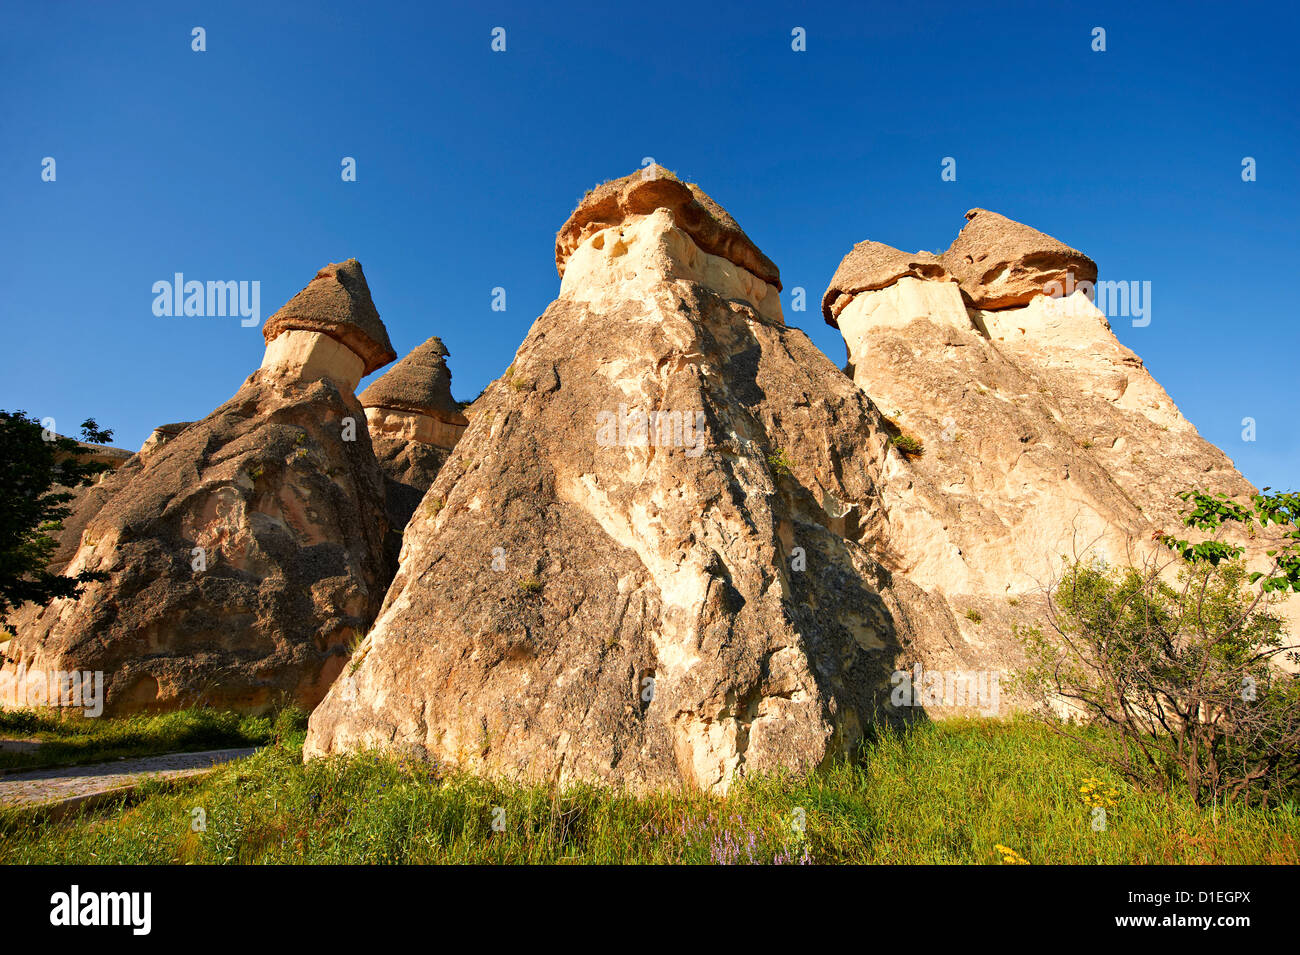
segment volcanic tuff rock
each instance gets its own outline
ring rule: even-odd
[[[822,301],[825,320],[842,332],[850,356],[845,375],[783,318],[778,269],[701,188],[653,166],[590,191],[556,236],[560,295],[536,321],[508,369],[464,414],[452,398],[442,341],[430,338],[356,398],[358,380],[395,356],[356,260],[329,266],[267,322],[264,362],[232,399],[200,422],[161,426],[121,468],[80,493],[58,557],[59,569],[108,571],[82,598],[18,612],[19,637],[0,647],[0,704],[20,705],[17,670],[104,670],[110,713],[203,701],[259,710],[284,693],[313,706],[305,756],[380,746],[497,775],[565,783],[583,779],[641,789],[682,783],[720,791],[744,773],[813,767],[853,746],[867,721],[919,714],[888,703],[898,670],[1005,672],[1019,661],[1015,625],[1041,622],[1041,591],[1072,552],[1137,564],[1179,520],[1175,492],[1193,487],[1243,497],[1255,491],[1220,451],[1202,440],[1084,292],[1053,296],[1097,277],[1088,257],[1018,222],[978,209],[943,257],[858,242],[839,266]],[[1268,532],[1246,543],[1255,568],[1270,544]],[[1282,611],[1298,622],[1295,598]]]
[[[79,544],[84,523],[94,511],[107,494],[102,485],[108,476],[131,460],[134,456],[126,449],[78,441],[79,446],[90,453],[80,456],[82,462],[106,464],[110,470],[104,472],[91,484],[71,488],[58,486],[52,489],[60,493],[70,494],[71,498],[64,506],[69,509],[69,515],[61,521],[61,529],[53,534],[56,541],[56,547],[47,568],[51,573],[60,573],[74,555]],[[62,452],[56,452],[56,461],[66,457]]]
[[[312,707],[344,664],[350,642],[374,617],[388,579],[384,554],[383,477],[372,453],[361,404],[331,375],[331,367],[361,365],[364,360],[349,349],[344,357],[300,336],[299,361],[265,360],[231,399],[206,417],[145,448],[81,499],[70,523],[83,529],[66,573],[102,569],[110,579],[89,585],[81,598],[22,609],[0,673],[0,703],[22,703],[14,679],[21,665],[29,671],[103,670],[107,713],[169,708],[200,701],[245,709],[264,709],[284,695]],[[322,270],[314,282],[322,295],[301,296],[266,351],[284,358],[296,352],[276,346],[287,335],[316,336],[331,343],[356,342],[374,359],[376,341],[388,342],[359,268],[354,262]],[[364,316],[365,339],[350,330],[355,316]]]
[[[359,399],[365,410],[375,455],[385,476],[385,500],[389,523],[387,547],[392,568],[396,570],[403,530],[469,422],[450,393],[451,373],[445,361],[449,354],[439,337],[432,337],[416,348],[360,394]]]
[[[380,745],[494,774],[567,783],[581,778],[642,788],[683,782],[723,790],[738,772],[814,766],[853,743],[886,695],[898,660],[923,644],[933,665],[961,664],[964,641],[956,620],[943,604],[885,570],[872,552],[888,547],[881,483],[888,434],[870,401],[799,331],[783,326],[773,266],[760,275],[701,246],[683,220],[680,186],[639,193],[635,175],[598,189],[563,229],[558,242],[561,294],[536,321],[506,374],[481,398],[471,423],[407,528],[401,566],[378,619],[349,667],[311,717],[307,756]],[[751,263],[739,241],[717,247]],[[697,188],[690,193],[702,208],[717,209]]]
[[[976,208],[966,212],[967,223],[942,258],[943,265],[957,279],[968,302],[978,308],[991,309],[1023,305],[1041,293],[1043,286],[1054,281],[1072,291],[1079,282],[1095,282],[1097,274],[1096,264],[1084,254],[1030,227],[990,211]]]
[[[978,209],[954,246],[1004,277],[963,288],[969,297],[988,300],[990,286],[1003,298],[1014,283],[1020,308],[968,309],[946,278],[900,274],[891,284],[847,296],[838,293],[843,264],[824,300],[824,318],[845,336],[852,376],[902,432],[923,442],[924,454],[900,460],[898,473],[888,475],[891,488],[906,480],[925,503],[891,526],[892,567],[952,603],[1039,592],[1060,571],[1062,556],[1100,557],[1121,565],[1137,564],[1160,549],[1152,535],[1181,529],[1179,491],[1198,488],[1243,499],[1255,491],[1221,451],[1202,439],[1134,353],[1118,342],[1106,318],[1082,290],[1064,297],[1050,285],[1066,269],[1092,268],[1087,281],[1097,277],[1090,260],[1024,225]],[[1267,534],[1247,543],[1252,566],[1261,565]],[[981,255],[978,240],[992,243],[989,255]]]
[[[168,441],[174,438],[193,423],[188,421],[164,424],[154,428],[150,435],[142,445],[138,453],[142,458],[147,459],[159,448]]]

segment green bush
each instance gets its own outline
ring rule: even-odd
[[[1281,591],[1300,590],[1300,532],[1295,526],[1300,500],[1295,494],[1270,495],[1267,488],[1247,505],[1193,491],[1181,496],[1191,505],[1184,524],[1203,532],[1215,532],[1234,522],[1251,532],[1270,523],[1283,525],[1284,533],[1270,570],[1248,573],[1240,561],[1244,549],[1214,537],[1195,543],[1164,536],[1175,557],[1140,568],[1116,569],[1103,564],[1073,562],[1048,600],[1048,636],[1039,626],[1021,631],[1031,663],[1020,677],[1022,685],[1045,698],[1063,700],[1082,720],[1111,728],[1122,743],[1107,754],[1110,764],[1132,781],[1164,791],[1181,785],[1197,805],[1223,800],[1294,801],[1300,799],[1300,677],[1275,665],[1282,654],[1298,660],[1281,620],[1268,609]]]
[[[899,435],[890,439],[890,443],[903,454],[908,457],[921,457],[924,453],[924,445],[919,439],[909,435]]]
[[[775,452],[766,456],[767,463],[775,476],[779,477],[789,477],[793,472],[793,463],[784,450],[778,448]]]

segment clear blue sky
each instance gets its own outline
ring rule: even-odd
[[[1151,326],[1114,325],[1206,437],[1221,446],[1255,483],[1294,488],[1300,469],[1300,417],[1293,412],[1300,325],[1295,314],[1300,219],[1296,4],[1168,3],[805,4],[482,4],[450,12],[425,3],[5,3],[0,22],[0,250],[9,266],[1,306],[0,407],[53,417],[65,433],[90,414],[135,449],[156,423],[200,418],[230,396],[261,360],[261,333],[230,318],[155,318],[151,285],[182,271],[189,279],[260,280],[264,319],[330,261],[359,257],[399,355],[435,333],[449,345],[456,396],[471,397],[505,368],[530,325],[558,292],[553,235],[587,187],[633,170],[646,155],[704,186],[780,267],[785,286],[808,289],[809,311],[788,314],[839,365],[845,354],[838,333],[823,324],[816,305],[842,254],[864,237],[912,250],[947,247],[971,206],[989,207],[1048,232],[1092,255],[1104,278],[1152,282]],[[341,157],[357,158],[358,182],[340,181]],[[1242,183],[1241,157],[1256,157],[1259,181]],[[957,182],[940,181],[941,157],[957,158]],[[492,287],[507,288],[507,312],[490,311]],[[207,52],[191,51],[191,27],[207,29]],[[1107,29],[1107,52],[1091,51],[1092,27]],[[1257,419],[1258,441],[1242,442],[1242,417]],[[490,51],[494,26],[506,28],[507,52]],[[41,160],[56,158],[57,182],[41,182]],[[791,51],[793,27],[807,29],[807,52]]]

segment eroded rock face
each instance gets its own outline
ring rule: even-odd
[[[309,366],[270,362],[250,376],[234,397],[202,420],[170,431],[81,497],[68,525],[81,531],[65,572],[106,571],[109,580],[88,585],[81,598],[22,609],[16,617],[18,635],[5,647],[0,676],[0,705],[24,705],[17,674],[81,670],[104,672],[105,711],[110,714],[204,703],[247,710],[262,710],[286,698],[314,707],[377,612],[389,575],[383,549],[385,530],[383,477],[371,448],[362,407],[354,395],[326,373],[313,378]]]
[[[889,539],[899,569],[918,585],[957,603],[989,597],[1021,597],[1040,592],[1060,570],[1062,557],[1097,557],[1123,565],[1136,564],[1161,549],[1152,535],[1180,528],[1178,492],[1192,488],[1243,497],[1255,491],[1222,452],[1202,439],[1135,355],[1116,340],[1105,317],[1083,292],[1054,297],[1045,293],[1065,269],[1080,269],[1079,254],[1018,223],[977,209],[954,248],[994,271],[961,288],[970,299],[1025,299],[1018,307],[968,309],[943,276],[900,275],[891,284],[845,297],[828,292],[824,317],[844,334],[854,379],[901,431],[923,442],[924,455],[903,457],[886,482],[888,494],[900,494],[894,513],[909,509],[912,519],[894,523]],[[987,255],[980,250],[981,236],[993,244]]]
[[[856,244],[840,263],[823,297],[822,306],[827,322],[835,326],[840,313],[859,293],[893,286],[903,278],[930,279],[939,282],[955,282],[936,255],[924,251],[908,254],[879,242],[867,240]],[[928,288],[918,283],[910,283],[905,287]]]
[[[111,469],[104,472],[91,484],[71,488],[59,486],[54,490],[72,495],[66,506],[69,510],[69,515],[61,521],[62,529],[55,533],[56,547],[47,568],[51,573],[60,573],[74,555],[79,545],[84,523],[97,509],[97,503],[105,499],[108,493],[103,484],[112,473],[131,461],[134,457],[129,450],[105,445],[98,445],[78,441],[79,445],[91,453],[80,458],[84,462],[104,463]],[[58,454],[56,460],[63,456]]]
[[[189,421],[164,424],[154,428],[150,435],[141,446],[138,453],[142,458],[147,460],[156,450],[179,434],[187,427],[193,423]]]
[[[291,380],[306,381],[329,378],[341,391],[353,394],[365,372],[365,363],[363,358],[346,345],[324,332],[295,329],[286,329],[268,343],[261,367],[275,376]]]
[[[700,247],[678,219],[674,196],[583,228],[561,257],[562,294],[535,323],[508,372],[477,403],[470,425],[408,526],[400,571],[359,654],[311,718],[307,756],[379,745],[489,773],[559,783],[588,780],[642,788],[682,783],[719,791],[745,772],[815,766],[852,743],[885,695],[899,658],[923,643],[935,665],[960,660],[963,643],[957,623],[942,603],[889,573],[875,557],[889,534],[880,483],[887,435],[871,403],[800,331],[783,326],[773,273],[760,276]]]
[[[656,165],[651,165],[631,175],[602,184],[589,192],[559,231],[556,242],[556,265],[562,279],[572,253],[594,235],[631,218],[664,210],[702,252],[725,259],[780,291],[779,271],[771,260],[758,249],[729,214],[695,184],[682,183],[672,172]]]

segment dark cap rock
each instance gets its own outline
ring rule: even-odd
[[[440,338],[434,336],[415,348],[382,376],[369,385],[358,397],[363,407],[385,408],[429,415],[463,424],[468,423],[451,393],[451,373],[445,360],[449,353]]]
[[[1033,228],[991,211],[975,208],[966,213],[967,223],[942,258],[943,265],[957,278],[965,298],[975,307],[992,309],[1022,305],[1043,292],[1048,283],[1058,282],[1065,286],[1067,273],[1076,282],[1096,282],[1097,266],[1087,255]]]
[[[310,283],[268,319],[263,328],[264,338],[268,344],[281,333],[290,330],[303,330],[323,333],[345,345],[359,356],[365,364],[363,374],[369,374],[396,358],[385,327],[375,307],[360,262],[354,258],[341,263],[332,263],[321,269]]]

